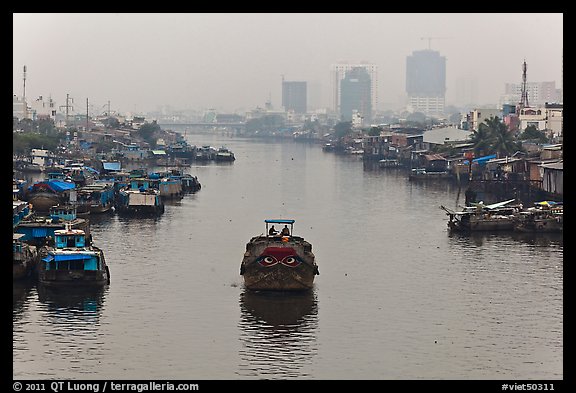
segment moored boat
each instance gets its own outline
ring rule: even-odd
[[[478,231],[512,231],[514,228],[514,220],[515,214],[521,210],[521,207],[517,205],[509,205],[516,200],[514,199],[487,205],[480,203],[476,203],[471,206],[466,206],[462,211],[454,211],[443,206],[441,207],[449,217],[448,228],[453,231],[465,232]]]
[[[66,204],[50,207],[49,216],[32,214],[30,217],[20,220],[14,228],[14,233],[20,233],[24,235],[21,240],[27,243],[38,247],[44,245],[49,239],[53,239],[55,230],[63,229],[68,225],[74,229],[81,229],[85,231],[86,235],[90,235],[90,224],[89,220],[77,216],[75,205]]]
[[[246,245],[246,250],[241,264],[240,273],[243,277],[245,288],[252,290],[266,290],[285,291],[308,290],[313,287],[314,279],[319,272],[312,249],[312,245],[302,237],[293,235],[293,225],[295,221],[290,219],[266,219],[266,233],[251,238]],[[283,232],[279,233],[274,230],[274,224],[285,225]]]
[[[98,181],[91,184],[80,187],[77,192],[77,205],[82,206],[91,214],[105,213],[111,210],[114,204],[114,198],[115,190],[114,192],[113,182]]]
[[[32,204],[35,211],[41,213],[48,213],[51,207],[60,204],[69,202],[71,192],[76,187],[75,183],[59,180],[46,180],[37,182],[30,186],[24,194],[23,199]]]
[[[235,156],[233,152],[231,150],[224,146],[222,146],[217,150],[215,158],[216,161],[225,162],[230,162],[235,160]]]
[[[25,234],[13,233],[13,280],[17,280],[24,279],[30,276],[36,265],[38,255],[37,248],[22,241],[21,238],[25,236]]]
[[[543,202],[536,202],[533,207],[524,210],[515,215],[514,220],[514,230],[521,232],[563,232],[563,202],[541,201]]]
[[[131,178],[127,186],[119,190],[118,194],[115,201],[115,209],[120,214],[136,216],[152,216],[164,213],[164,203],[160,195],[159,189],[157,188],[158,180],[145,178]]]
[[[102,250],[92,244],[90,239],[86,237],[85,231],[68,226],[64,229],[54,231],[54,243],[43,247],[39,250],[40,260],[37,267],[38,283],[50,286],[78,286],[91,287],[108,285],[110,281],[110,273]]]

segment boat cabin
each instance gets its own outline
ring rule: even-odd
[[[84,248],[86,245],[86,236],[84,231],[79,229],[65,229],[61,230],[54,230],[55,240],[54,238],[56,249],[71,248]]]
[[[293,225],[296,220],[288,219],[265,219],[266,227],[266,232],[267,236],[291,236],[293,232]],[[278,223],[279,226],[286,226],[290,225],[289,229],[289,233],[287,234],[282,233],[282,229],[279,229],[273,226]]]

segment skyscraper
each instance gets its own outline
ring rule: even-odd
[[[377,75],[377,66],[366,62],[362,62],[357,64],[340,63],[331,65],[331,75],[332,107],[331,109],[336,113],[341,113],[341,82],[344,78],[347,72],[355,68],[364,68],[370,77],[371,83],[370,89],[371,103],[371,108],[376,109],[378,104],[378,95],[377,86],[378,82]]]
[[[407,57],[406,66],[406,91],[409,101],[409,105],[413,111],[423,113],[434,116],[440,116],[444,115],[446,83],[446,58],[436,51],[430,50],[421,50],[412,52],[412,55]]]
[[[304,81],[286,81],[282,80],[282,105],[285,111],[293,111],[296,113],[303,114],[307,112],[307,83]]]
[[[345,76],[340,83],[340,116],[343,121],[351,121],[355,110],[362,116],[364,122],[370,122],[372,118],[372,82],[368,71],[363,67],[356,67],[346,72]]]

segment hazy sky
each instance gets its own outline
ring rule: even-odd
[[[30,99],[51,96],[58,105],[64,105],[67,93],[74,99],[75,109],[83,114],[87,97],[96,111],[110,100],[112,109],[123,112],[146,112],[167,104],[177,109],[196,109],[215,108],[224,112],[247,110],[263,105],[270,98],[275,109],[281,108],[281,79],[308,81],[309,104],[330,106],[330,65],[340,62],[371,62],[379,67],[379,106],[398,102],[404,94],[406,57],[416,50],[427,49],[429,45],[447,59],[447,104],[455,101],[457,80],[476,79],[480,103],[497,103],[506,82],[521,83],[522,63],[527,60],[529,82],[555,81],[558,89],[562,82],[563,17],[561,13],[293,13],[145,13],[141,14],[73,13],[13,13],[13,94],[21,96],[23,92],[23,66],[27,65],[26,96]]]

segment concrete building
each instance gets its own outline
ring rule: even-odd
[[[485,123],[485,119],[489,119],[492,117],[498,117],[501,121],[503,118],[502,111],[498,109],[492,108],[479,108],[470,112],[469,121],[469,130],[476,131],[481,123]]]
[[[332,64],[330,68],[331,76],[330,74],[331,94],[331,109],[336,113],[341,114],[341,82],[344,78],[347,72],[355,68],[364,68],[370,77],[371,83],[370,89],[371,103],[373,110],[378,109],[378,69],[377,65],[366,62],[354,63],[344,63]]]
[[[562,102],[562,94],[561,89],[557,89],[554,81],[550,81],[548,82],[526,82],[526,89],[528,96],[528,103],[530,107],[536,107],[543,106],[548,102]],[[500,100],[500,104],[515,104],[521,102],[522,87],[522,83],[505,83],[505,91]]]
[[[341,80],[340,95],[340,116],[342,121],[352,121],[354,118],[357,124],[361,117],[361,124],[370,124],[372,117],[372,103],[371,99],[372,83],[369,73],[364,67],[356,67],[346,72],[345,78]]]
[[[298,114],[303,114],[307,112],[307,83],[304,81],[286,81],[282,80],[282,105],[287,112],[292,111]]]
[[[446,58],[436,51],[430,50],[419,50],[412,53],[406,60],[406,92],[408,96],[408,110],[412,112],[421,112],[430,116],[444,116],[446,84]]]

